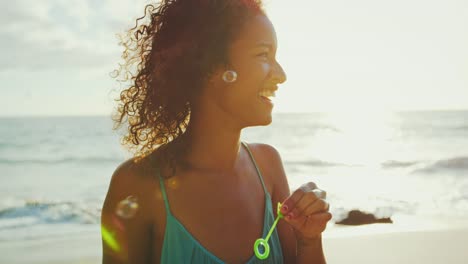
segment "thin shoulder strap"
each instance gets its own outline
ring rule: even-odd
[[[171,214],[169,205],[165,188],[164,182],[162,178],[160,173],[160,169],[158,165],[157,170],[157,175],[159,179],[160,183],[160,187],[165,204],[166,212],[167,214]]]
[[[268,192],[265,186],[263,179],[263,177],[259,168],[257,165],[257,164],[252,153],[249,148],[247,143],[243,141],[241,143],[244,145],[248,152],[252,161],[255,166],[256,169],[262,185],[265,193],[266,195]]]

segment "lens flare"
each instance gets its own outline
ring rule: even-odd
[[[114,233],[110,232],[104,225],[101,225],[101,232],[103,240],[109,248],[110,248],[115,252],[120,252],[121,248],[116,239]]]

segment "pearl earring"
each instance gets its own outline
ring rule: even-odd
[[[222,78],[226,83],[231,83],[235,81],[236,81],[237,77],[237,73],[236,72],[231,70],[228,70],[223,73]]]

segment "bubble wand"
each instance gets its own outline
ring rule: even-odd
[[[281,213],[281,203],[278,202],[277,211],[277,216],[268,234],[265,239],[261,238],[257,239],[255,242],[254,247],[254,251],[257,258],[262,260],[268,258],[270,252],[270,248],[268,242],[269,239],[271,235],[279,220],[285,216]],[[260,247],[263,246],[264,250],[265,251],[261,252]]]

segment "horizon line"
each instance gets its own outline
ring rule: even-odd
[[[45,118],[76,117],[74,118],[81,117],[107,117],[112,118],[111,114],[107,114],[98,113],[94,114],[76,114],[46,115],[42,114],[36,115],[32,114],[8,115],[1,115],[0,113],[0,118]],[[373,109],[369,109],[369,111],[375,111],[385,113],[391,113],[414,112],[459,112],[468,111],[468,108],[463,108],[459,109],[412,109],[390,110],[386,110],[378,109],[380,110]],[[309,114],[332,113],[353,112],[360,113],[367,111],[362,109],[355,110],[351,110],[348,109],[344,110],[335,110],[313,111],[287,111],[273,112],[272,115],[279,114]]]

